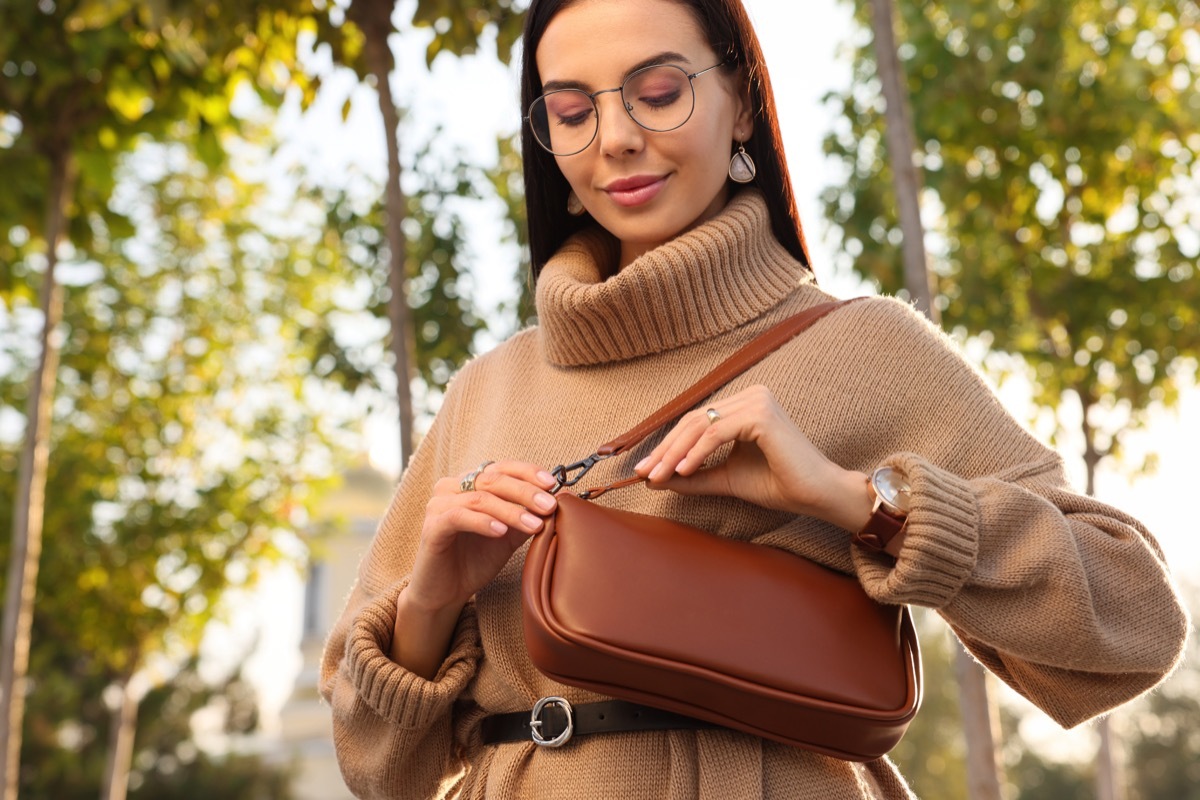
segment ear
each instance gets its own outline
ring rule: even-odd
[[[754,112],[752,95],[749,82],[743,70],[739,69],[734,82],[735,90],[734,96],[736,104],[735,108],[734,133],[735,140],[742,142],[748,141],[752,137],[754,130]]]

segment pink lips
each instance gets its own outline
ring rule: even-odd
[[[667,180],[666,176],[635,176],[614,181],[603,189],[617,205],[632,207],[644,204],[655,198],[665,185]]]

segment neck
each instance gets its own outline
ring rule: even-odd
[[[618,272],[622,271],[647,253],[662,246],[668,242],[622,241],[620,245],[620,253],[617,268]],[[701,213],[699,217],[677,234],[675,238],[684,235],[717,216],[728,204],[730,197],[728,186],[723,187],[706,209]]]

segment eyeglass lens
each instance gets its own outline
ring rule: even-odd
[[[640,126],[650,131],[664,132],[680,127],[690,118],[694,107],[694,94],[688,74],[681,68],[671,65],[658,65],[639,70],[628,77],[621,88],[621,94],[627,113]],[[592,96],[580,90],[568,89],[547,93],[534,102],[530,109],[532,129],[540,144],[553,154],[563,156],[580,152],[590,145],[598,130],[598,112]]]

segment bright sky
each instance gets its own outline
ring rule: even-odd
[[[819,101],[826,92],[849,83],[849,66],[835,51],[849,36],[849,7],[845,2],[797,3],[774,0],[744,0],[760,35],[776,90],[785,145],[819,278],[833,292],[848,295],[864,293],[853,278],[831,274],[832,252],[824,237],[817,196],[835,178],[824,162],[820,144],[833,121]],[[430,75],[424,67],[425,38],[419,34],[393,38],[399,66],[398,99],[411,109],[410,123],[425,132],[443,124],[447,135],[481,163],[494,160],[496,135],[514,131],[519,123],[517,77],[490,58],[439,59]],[[1158,475],[1131,483],[1109,470],[1098,477],[1098,496],[1143,519],[1160,538],[1177,573],[1192,575],[1193,585],[1200,585],[1200,536],[1195,529],[1196,514],[1185,505],[1194,494],[1196,444],[1200,442],[1200,391],[1193,389],[1186,393],[1178,415],[1161,413],[1149,430],[1129,441],[1130,451],[1158,450],[1162,459]],[[284,151],[331,181],[353,169],[382,178],[384,168],[383,139],[374,98],[368,89],[355,89],[351,116],[345,126],[340,126],[340,108],[350,82],[327,81],[327,97],[303,120],[292,118],[280,127],[289,144]],[[515,295],[514,253],[495,247],[502,232],[498,220],[482,218],[472,224],[476,279],[483,308]],[[299,614],[299,587],[286,581],[272,585],[271,593],[283,607],[293,603],[291,613]],[[1015,382],[1001,394],[1015,415],[1026,420],[1027,393]],[[1061,445],[1079,487],[1083,485],[1080,442],[1069,440]],[[367,426],[371,441],[389,443],[397,438],[389,420],[370,420]],[[398,457],[382,445],[371,452],[376,463],[394,473]],[[268,613],[278,636],[289,636],[278,624],[282,608]],[[284,691],[289,688],[276,674],[270,683]],[[403,4],[397,20],[412,17]]]

